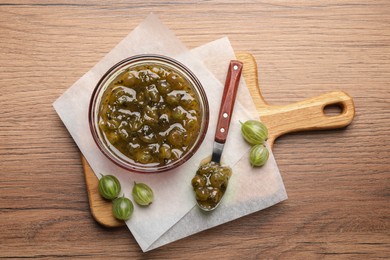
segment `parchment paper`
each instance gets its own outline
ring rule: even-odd
[[[54,107],[81,151],[98,177],[102,174],[113,174],[121,181],[123,194],[131,199],[131,191],[134,181],[147,183],[155,192],[155,200],[149,208],[136,207],[131,218],[126,224],[144,252],[187,236],[270,206],[287,198],[286,192],[272,153],[265,167],[253,169],[249,166],[247,155],[250,147],[241,137],[239,120],[244,121],[255,117],[256,111],[244,81],[240,83],[238,97],[233,114],[229,133],[222,160],[232,167],[234,172],[222,203],[217,210],[210,214],[204,214],[197,208],[191,185],[191,180],[201,160],[211,154],[218,113],[225,77],[230,60],[235,58],[233,50],[227,38],[221,39],[198,48],[190,52],[159,20],[155,15],[151,14],[98,63],[75,83],[60,97],[53,103]],[[100,152],[93,140],[89,130],[88,119],[88,107],[91,94],[101,76],[113,65],[125,58],[137,54],[159,54],[173,57],[181,62],[194,72],[203,85],[209,101],[210,111],[210,124],[204,141],[197,152],[191,159],[177,169],[165,173],[147,175],[128,172],[115,165]]]

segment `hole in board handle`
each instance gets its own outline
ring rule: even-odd
[[[323,111],[325,115],[330,117],[335,116],[341,115],[344,112],[345,108],[344,104],[341,102],[337,102],[339,103],[334,103],[326,105],[323,109]]]

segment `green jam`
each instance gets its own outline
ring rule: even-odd
[[[217,206],[221,200],[227,188],[229,179],[232,174],[231,167],[221,166],[221,165],[211,161],[200,166],[191,182],[194,190],[196,199],[199,206],[207,210],[211,210]]]
[[[152,166],[163,166],[179,159],[193,146],[199,134],[201,119],[201,109],[197,95],[192,88],[190,83],[178,72],[164,66],[151,64],[149,65],[138,65],[128,68],[116,77],[109,85],[103,95],[99,112],[99,128],[111,150],[117,150],[137,164]]]

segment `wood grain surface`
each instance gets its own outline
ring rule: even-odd
[[[324,258],[357,259],[390,259],[389,189],[390,145],[390,2],[386,0],[370,1],[159,1],[68,1],[64,0],[8,1],[0,0],[0,231],[0,258],[25,258],[158,259],[202,259],[212,257],[216,259],[320,259]],[[335,90],[344,91],[353,97],[356,109],[355,118],[351,125],[341,130],[329,130],[290,134],[277,139],[274,152],[289,196],[288,200],[275,206],[173,243],[147,253],[143,253],[126,227],[111,229],[102,227],[91,216],[78,149],[52,107],[52,102],[98,61],[151,12],[155,12],[190,49],[223,36],[229,37],[235,50],[243,50],[253,54],[258,64],[259,83],[265,100],[272,105],[285,105]],[[337,108],[329,108],[326,112],[330,114],[338,113]]]

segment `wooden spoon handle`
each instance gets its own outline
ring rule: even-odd
[[[240,61],[232,60],[230,63],[225,83],[219,114],[215,136],[215,141],[221,143],[225,143],[228,133],[232,113],[234,106],[235,101],[238,87],[242,71],[243,65]]]

